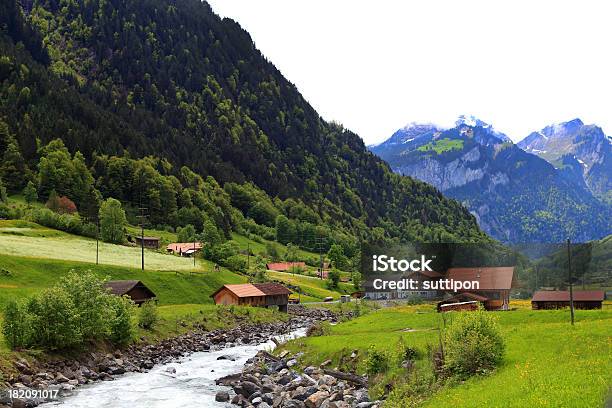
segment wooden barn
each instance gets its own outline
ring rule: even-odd
[[[570,305],[570,296],[569,291],[552,291],[542,290],[534,293],[531,301],[533,310],[559,309],[569,307]],[[601,290],[585,291],[575,290],[573,291],[574,309],[601,309],[603,300],[605,300],[605,291]]]
[[[139,246],[144,246],[145,248],[154,249],[159,249],[160,239],[159,237],[146,237],[136,236],[134,237],[135,243]]]
[[[121,296],[126,295],[130,297],[135,304],[140,305],[148,300],[156,298],[156,294],[140,281],[136,280],[118,280],[116,281],[109,281],[105,283],[105,287],[114,295]]]
[[[225,285],[211,295],[217,305],[243,305],[265,307],[274,306],[278,306],[279,310],[286,313],[291,291],[281,284],[273,283],[260,283],[258,284],[229,284]]]
[[[478,301],[482,303],[486,310],[507,310],[509,306],[510,294],[514,278],[514,267],[479,267],[475,268],[449,268],[445,278],[457,281],[477,281],[479,284],[479,290],[462,291],[461,294],[469,294],[478,296],[480,299],[469,299]],[[457,294],[449,292],[452,297],[456,297]]]

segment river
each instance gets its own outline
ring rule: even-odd
[[[220,403],[215,401],[215,394],[223,389],[229,392],[230,388],[216,385],[215,379],[241,371],[244,364],[260,350],[272,350],[275,346],[272,340],[258,345],[237,346],[209,352],[196,352],[175,362],[157,366],[146,373],[128,373],[112,381],[103,381],[79,387],[69,396],[56,401],[40,405],[40,407],[85,408],[151,408],[188,407],[230,407],[230,403]],[[280,342],[305,335],[306,329],[300,329],[287,335],[276,337]],[[217,360],[222,355],[231,357],[235,360]],[[175,369],[176,373],[171,373],[171,367]]]

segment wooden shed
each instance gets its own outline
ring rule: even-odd
[[[135,236],[134,239],[135,241],[139,246],[142,245],[146,248],[153,249],[159,249],[160,239],[159,237],[147,237]],[[142,241],[145,244],[141,244]]]
[[[565,308],[570,306],[570,296],[569,291],[550,291],[542,290],[534,293],[531,301],[533,310],[552,309],[558,309]],[[574,309],[601,309],[603,300],[605,299],[605,292],[601,290],[586,291],[577,290],[573,291]]]
[[[136,280],[118,280],[116,281],[109,281],[105,283],[105,287],[113,294],[119,296],[127,295],[138,305],[140,305],[148,300],[156,298],[156,294],[140,281]]]
[[[231,284],[225,285],[211,295],[216,304],[227,305],[243,305],[264,307],[277,306],[281,312],[287,312],[288,299],[291,291],[281,284],[273,283],[260,283],[258,284]]]

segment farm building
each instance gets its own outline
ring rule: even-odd
[[[190,256],[196,252],[202,249],[203,246],[201,242],[193,242],[189,243],[174,243],[167,245],[166,250],[168,252],[177,254],[181,256]]]
[[[288,299],[291,292],[285,286],[275,283],[261,283],[259,284],[227,284],[222,287],[211,295],[216,304],[227,305],[243,305],[264,307],[277,306],[281,312],[287,312]]]
[[[278,262],[276,263],[270,263],[266,264],[266,269],[269,270],[281,272],[286,272],[290,271],[293,267],[305,269],[307,267],[306,266],[305,262]]]
[[[105,283],[105,287],[109,290],[111,294],[119,296],[127,295],[138,305],[140,305],[146,301],[156,297],[155,293],[140,281],[136,280],[118,280],[116,281],[109,281]]]
[[[142,245],[146,248],[153,249],[157,249],[159,248],[160,238],[158,237],[147,237],[135,236],[134,239],[136,243],[140,246]]]
[[[445,279],[456,281],[465,281],[478,282],[478,290],[463,291],[458,294],[466,297],[472,297],[470,300],[478,301],[482,303],[486,310],[507,310],[509,306],[510,292],[513,283],[514,275],[514,267],[480,267],[478,268],[449,268]],[[455,299],[452,303],[459,301],[457,293],[448,292],[451,297],[448,299]]]
[[[548,309],[558,309],[568,307],[570,306],[570,296],[569,291],[552,291],[542,290],[534,293],[531,301],[533,310]],[[601,309],[603,300],[605,300],[605,292],[601,290],[587,291],[573,291],[574,309]]]

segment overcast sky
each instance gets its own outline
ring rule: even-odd
[[[215,13],[237,20],[251,35],[257,47],[301,92],[326,120],[334,120],[356,132],[369,144],[382,141],[409,122],[430,122],[448,126],[461,114],[472,114],[493,125],[516,141],[549,124],[579,117],[585,122],[601,125],[608,136],[612,134],[612,60],[610,19],[612,7],[604,1],[456,1],[422,0],[418,1],[302,0],[210,0]]]

